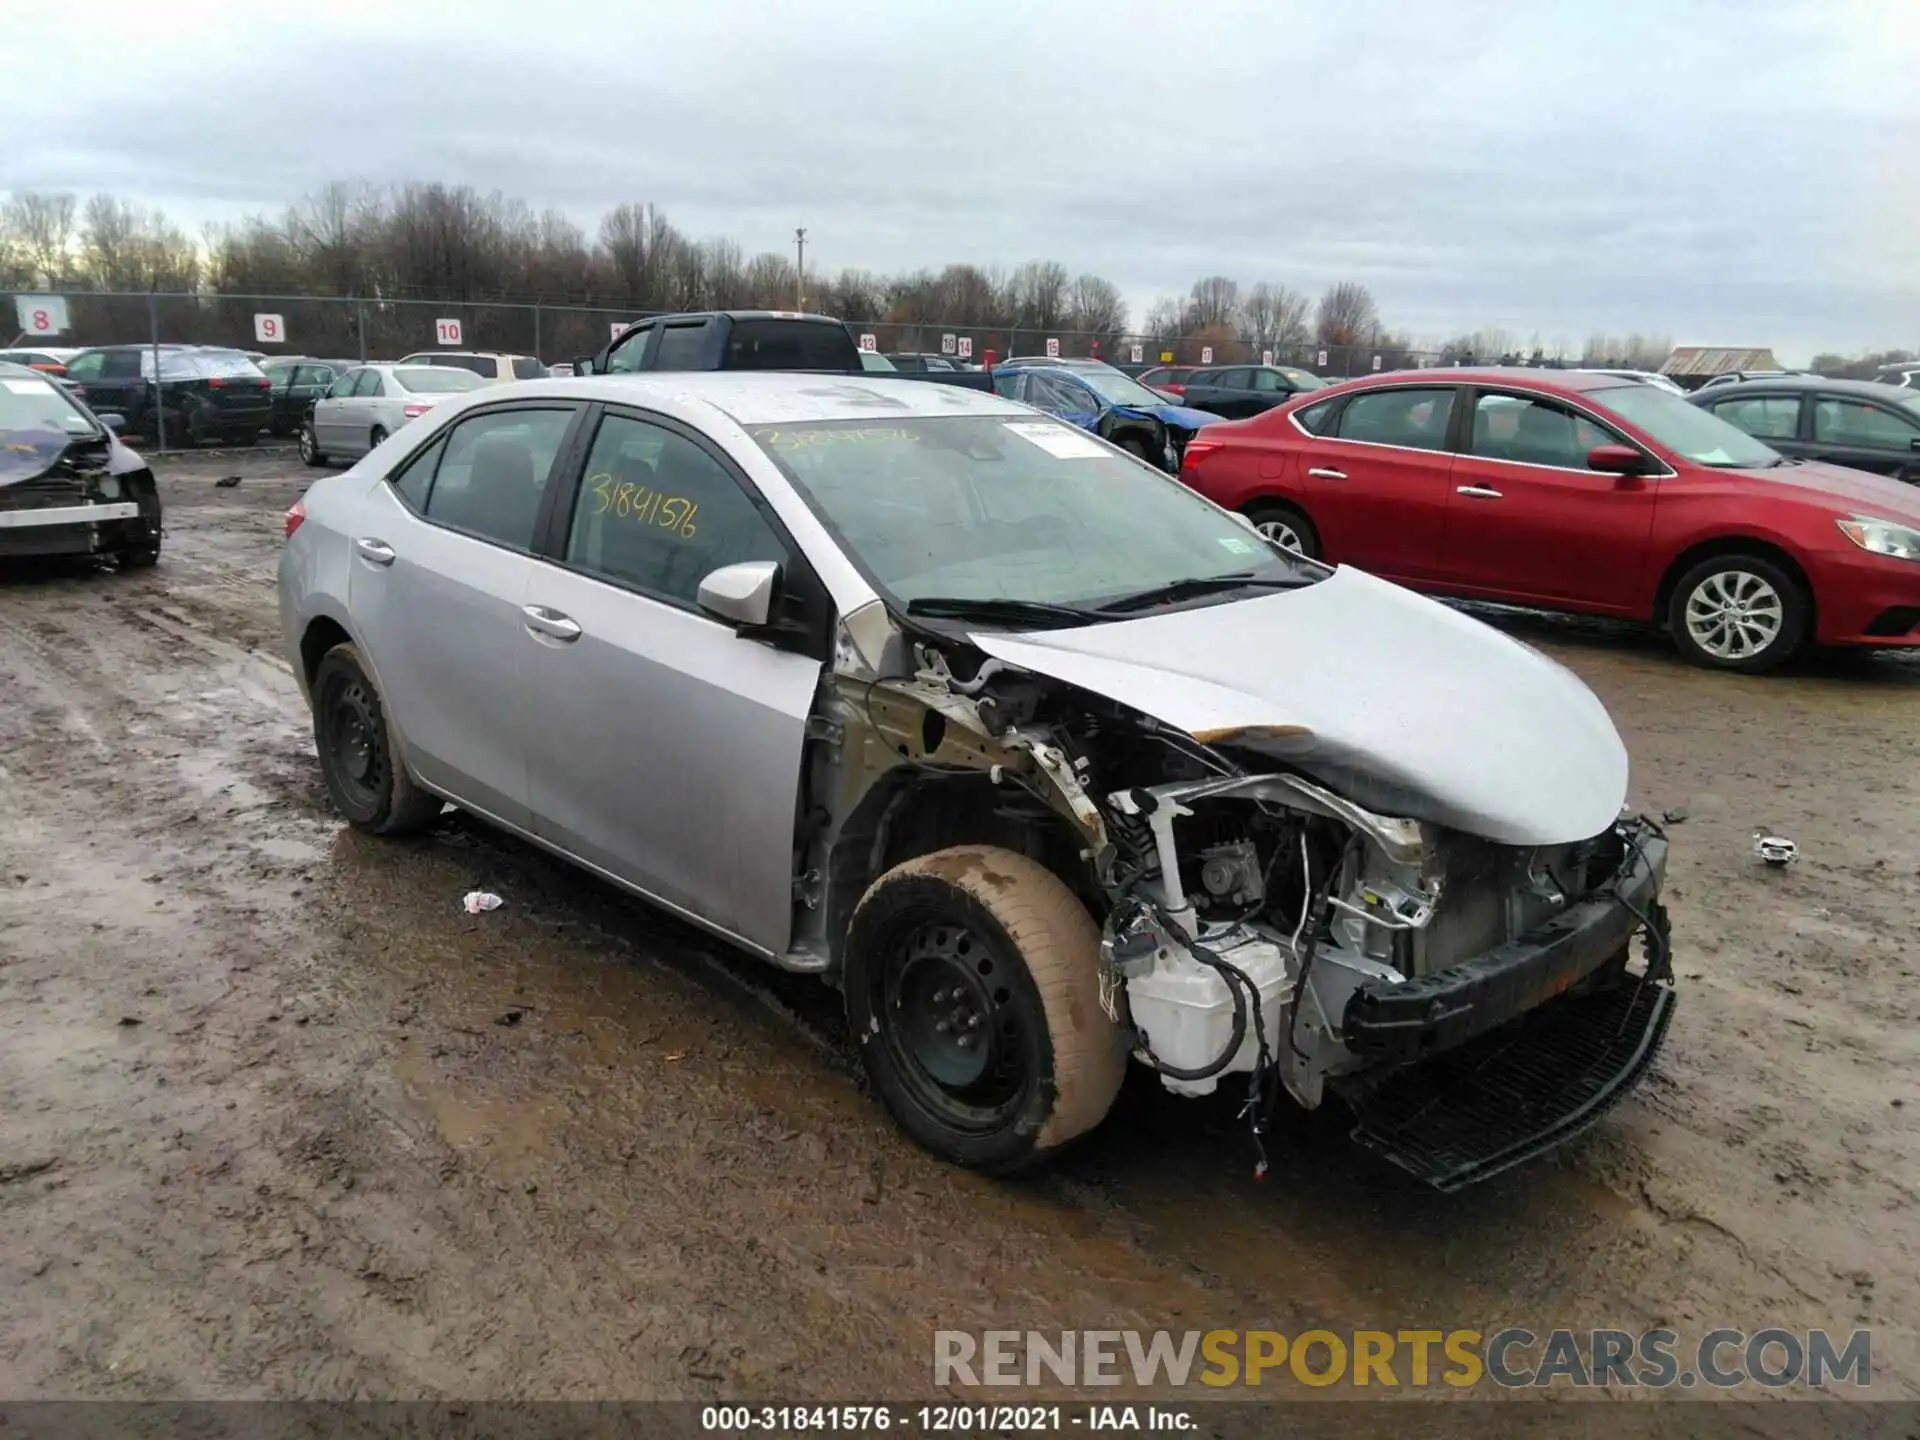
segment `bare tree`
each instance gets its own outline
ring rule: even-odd
[[[1178,339],[1185,329],[1183,310],[1180,301],[1164,296],[1155,302],[1146,315],[1144,323],[1146,333],[1157,340],[1170,341]]]
[[[749,293],[745,277],[745,264],[740,246],[730,239],[715,237],[698,242],[703,256],[709,304],[718,309],[740,308],[749,303]]]
[[[1278,354],[1304,347],[1311,337],[1308,321],[1311,304],[1306,296],[1285,286],[1262,281],[1252,287],[1241,308],[1241,334],[1259,351],[1273,350]]]
[[[1029,261],[1016,270],[1011,285],[1013,304],[1012,320],[1026,329],[1053,330],[1063,327],[1067,317],[1068,272],[1063,265],[1052,261]]]
[[[1068,324],[1071,329],[1104,338],[1116,336],[1126,328],[1127,308],[1117,286],[1103,278],[1092,274],[1083,274],[1073,281],[1068,293]]]
[[[1191,290],[1188,317],[1189,329],[1232,330],[1239,320],[1239,287],[1237,282],[1225,276],[1208,276],[1194,283]]]
[[[12,193],[0,214],[0,224],[13,238],[30,273],[29,283],[57,287],[66,282],[73,265],[73,240],[77,205],[73,194],[25,191]]]
[[[613,275],[628,302],[640,308],[661,308],[665,298],[667,264],[680,237],[661,211],[653,205],[629,203],[617,207],[602,219],[598,239],[611,265]]]
[[[769,252],[755,256],[747,265],[744,272],[744,287],[748,297],[747,304],[772,308],[789,308],[796,294],[798,277],[793,261],[780,254]]]
[[[1330,287],[1320,298],[1316,311],[1315,336],[1321,344],[1331,346],[1365,346],[1371,344],[1381,328],[1375,301],[1366,287],[1356,282],[1340,282]]]

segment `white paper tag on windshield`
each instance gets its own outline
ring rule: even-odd
[[[36,379],[7,379],[0,382],[9,391],[15,394],[32,395],[52,392],[53,388],[52,382]]]
[[[1234,553],[1252,553],[1257,549],[1253,542],[1235,537],[1221,537],[1218,542],[1223,547]]]
[[[1012,422],[1003,427],[1058,458],[1102,458],[1112,454],[1107,448],[1091,436],[1061,424],[1046,422]]]

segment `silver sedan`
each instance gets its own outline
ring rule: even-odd
[[[1373,1096],[1366,1142],[1442,1187],[1479,1177],[1577,1133],[1643,1073],[1670,1015],[1658,827],[1622,816],[1628,757],[1603,706],[1570,672],[1476,620],[1357,571],[1308,560],[1108,442],[1013,401],[907,377],[673,373],[512,382],[446,402],[346,474],[322,477],[290,511],[278,585],[286,654],[310,700],[321,769],[333,803],[359,829],[383,835],[429,826],[448,800],[781,966],[836,984],[875,1090],[910,1134],[940,1156],[996,1174],[1028,1165],[1101,1121],[1132,1056],[1178,1095],[1244,1083],[1255,1145],[1269,1097]],[[1464,1103],[1450,1128],[1422,1064],[1498,1030],[1509,1075],[1466,1065],[1478,1085],[1522,1087],[1530,1102],[1498,1127]],[[1650,954],[1636,971],[1628,943],[1644,925]],[[1412,1085],[1420,1126],[1395,1121]]]
[[[471,372],[459,369],[377,363],[356,367],[337,376],[327,393],[314,405],[299,435],[299,451],[306,464],[320,466],[334,459],[355,459],[370,452],[392,434],[450,397],[483,388],[486,382]]]

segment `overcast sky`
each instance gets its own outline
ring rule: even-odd
[[[591,230],[601,209],[628,199],[655,201],[682,230],[790,253],[793,226],[809,229],[809,270],[1056,260],[1115,280],[1139,322],[1151,302],[1210,272],[1313,289],[1344,278],[1369,284],[1390,327],[1429,340],[1485,326],[1576,345],[1592,330],[1668,332],[1679,342],[1770,344],[1788,361],[1813,352],[1920,343],[1920,0],[1091,0],[624,0],[320,0],[282,5],[180,0],[14,4],[5,16],[8,98],[0,114],[0,187],[115,191],[188,225],[265,212],[332,178],[463,182],[567,210]]]

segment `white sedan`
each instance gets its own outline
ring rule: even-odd
[[[369,364],[349,370],[337,377],[325,396],[316,402],[299,437],[299,453],[306,464],[320,466],[332,459],[353,459],[370,452],[389,436],[448,397],[477,389],[488,383],[468,370],[396,364]]]

